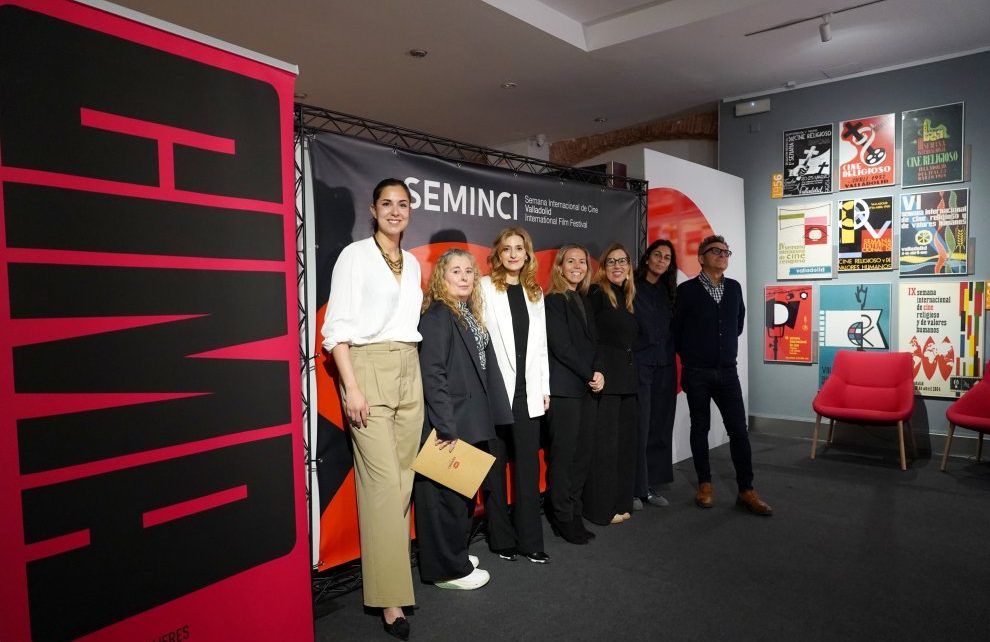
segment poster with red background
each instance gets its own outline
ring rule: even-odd
[[[840,122],[839,131],[839,190],[845,190],[883,186],[896,184],[895,171],[896,164],[895,135],[896,120],[894,113],[853,119]]]

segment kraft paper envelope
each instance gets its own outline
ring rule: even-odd
[[[469,498],[475,495],[484,478],[495,461],[495,457],[461,440],[458,441],[452,452],[448,449],[440,450],[436,444],[437,435],[435,428],[430,434],[412,465],[413,470]]]

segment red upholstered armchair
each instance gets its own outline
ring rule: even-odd
[[[904,352],[874,352],[845,350],[836,354],[831,374],[811,404],[817,415],[814,431],[811,459],[816,457],[818,435],[822,416],[830,418],[828,444],[832,441],[835,420],[858,424],[897,424],[898,432],[901,470],[906,470],[904,427],[912,415],[914,404],[914,392],[912,354]],[[913,432],[908,427],[912,443],[912,448],[916,451]]]
[[[977,451],[977,462],[981,461],[982,453],[983,437],[985,433],[990,433],[990,379],[984,378],[952,404],[945,412],[949,422],[949,431],[946,446],[941,465],[941,470],[945,471],[956,425],[978,432],[979,436]]]

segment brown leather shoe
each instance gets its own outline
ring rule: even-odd
[[[710,508],[714,506],[713,489],[711,482],[704,482],[699,484],[695,499],[696,505],[702,508]]]
[[[741,506],[746,508],[752,513],[762,516],[770,516],[774,513],[772,507],[761,499],[759,497],[754,490],[750,489],[739,493],[736,502],[737,506]]]

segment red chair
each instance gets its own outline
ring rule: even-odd
[[[811,404],[817,415],[814,431],[811,459],[815,459],[822,415],[830,419],[827,444],[832,442],[835,420],[859,424],[897,424],[901,469],[906,470],[904,427],[912,415],[914,404],[914,386],[911,352],[875,352],[843,350],[836,354],[831,373]],[[916,455],[916,446],[913,432],[909,429],[913,449]]]
[[[956,426],[979,432],[979,437],[977,452],[977,462],[981,462],[982,456],[983,437],[985,433],[990,433],[990,379],[984,378],[952,404],[946,411],[946,415],[949,422],[949,431],[946,446],[941,465],[941,470],[945,471],[955,429]]]

